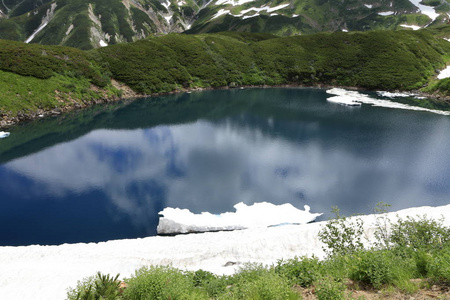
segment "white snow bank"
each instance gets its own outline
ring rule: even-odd
[[[421,0],[408,0],[419,9],[421,13],[426,15],[430,17],[432,20],[433,21],[439,16],[439,12],[438,14],[433,7],[420,4]]]
[[[378,14],[382,16],[387,16],[392,15],[395,13],[392,11],[388,11],[384,12],[379,12]]]
[[[345,105],[352,106],[361,106],[361,102],[357,102],[358,98],[351,94],[341,92],[342,89],[332,88],[334,89],[327,90],[327,93],[337,95],[332,97],[327,98],[327,101]]]
[[[109,45],[104,41],[104,40],[100,39],[99,43],[101,47],[105,47]]]
[[[31,35],[31,36],[26,39],[24,43],[28,43],[32,41],[36,35],[46,27],[52,18],[54,14],[55,8],[56,10],[57,5],[56,3],[52,3],[51,7],[47,10],[46,14],[43,18],[40,25],[38,27]]]
[[[399,97],[414,97],[415,95],[416,94],[406,93],[391,92],[385,91],[377,91],[377,94],[384,97],[394,98]]]
[[[10,134],[10,132],[8,132],[0,131],[0,138],[5,138],[9,136]]]
[[[450,111],[446,111],[430,109],[410,105],[391,101],[387,100],[373,98],[368,95],[362,94],[356,91],[351,91],[339,88],[334,88],[326,91],[328,93],[333,94],[337,96],[326,99],[333,102],[334,97],[334,101],[342,104],[346,104],[345,101],[349,103],[358,102],[356,103],[369,104],[374,106],[390,108],[419,111],[424,111],[444,115],[450,115]],[[335,98],[335,97],[339,96],[339,98]]]
[[[274,226],[282,224],[305,224],[314,221],[322,213],[310,213],[310,206],[304,205],[305,210],[300,210],[288,203],[281,205],[276,205],[266,202],[258,203],[248,206],[241,202],[233,206],[237,212],[228,212],[217,215],[206,212],[199,214],[195,214],[186,209],[172,208],[169,207],[160,212],[160,217],[157,229],[158,234],[172,234],[215,231],[248,229]]]
[[[402,27],[409,28],[414,29],[412,30],[417,30],[421,29],[421,27],[416,25],[401,24],[400,26]]]
[[[220,274],[232,274],[243,262],[254,262],[266,264],[273,264],[279,259],[288,259],[296,256],[313,255],[323,258],[322,244],[318,239],[318,232],[325,223],[320,222],[297,226],[293,225],[223,232],[182,235],[171,237],[152,237],[141,239],[109,241],[101,243],[81,244],[69,244],[53,246],[0,247],[0,299],[42,299],[49,300],[64,299],[67,287],[75,287],[77,281],[85,277],[94,275],[97,271],[113,274],[120,273],[122,278],[131,276],[135,269],[150,265],[170,265],[182,269],[193,270],[202,269]],[[431,218],[437,219],[444,217],[444,226],[450,226],[450,205],[445,206],[412,208],[385,215],[393,221],[399,216],[403,218],[407,216],[426,215]],[[374,224],[378,215],[360,216],[364,221],[363,229],[366,237],[373,242]],[[231,266],[224,266],[228,262],[236,263]]]
[[[450,66],[447,66],[445,69],[441,70],[437,77],[439,79],[444,79],[450,77]]]
[[[224,5],[222,4],[235,6],[238,5],[242,5],[246,3],[256,1],[254,0],[219,0],[214,4],[219,5]]]
[[[230,10],[221,9],[210,19],[212,20],[217,18],[222,15],[230,13]]]

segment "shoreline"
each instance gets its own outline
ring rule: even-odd
[[[296,84],[264,85],[245,85],[233,87],[227,86],[218,87],[194,88],[184,88],[175,90],[168,92],[164,92],[148,94],[139,94],[135,92],[128,86],[111,79],[112,85],[123,93],[121,97],[116,96],[108,98],[104,98],[87,103],[79,104],[81,103],[69,104],[60,108],[48,109],[40,109],[27,114],[20,113],[16,116],[13,117],[4,115],[0,121],[0,129],[7,129],[13,126],[45,117],[52,116],[57,116],[65,113],[98,105],[121,101],[133,101],[137,99],[184,93],[199,91],[224,90],[229,90],[255,88],[311,88],[324,89],[339,88],[356,91],[376,91],[364,88],[351,86],[339,86],[324,84],[308,85]],[[434,101],[447,104],[450,112],[450,96],[445,96],[425,93],[417,90],[409,91],[394,90],[393,93],[410,93],[433,100]]]
[[[314,255],[319,258],[324,258],[323,245],[318,238],[318,233],[326,221],[301,225],[293,225],[222,232],[180,235],[173,237],[159,236],[136,239],[114,240],[96,243],[63,244],[56,246],[33,245],[29,246],[0,246],[0,263],[3,267],[0,271],[0,299],[64,299],[67,288],[76,286],[77,282],[98,272],[115,275],[119,273],[121,278],[128,278],[140,267],[152,265],[170,265],[178,269],[195,271],[201,269],[218,274],[233,274],[247,262],[271,265],[282,259]],[[450,204],[436,207],[425,206],[405,209],[385,214],[372,214],[353,217],[362,219],[364,234],[368,239],[367,246],[373,239],[376,228],[375,223],[378,217],[385,216],[394,222],[399,218],[413,217],[425,215],[436,220],[443,218],[443,226],[450,226]],[[27,289],[23,289],[23,283],[27,283]]]

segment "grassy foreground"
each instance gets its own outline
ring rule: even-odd
[[[438,33],[426,30],[406,31],[339,32],[290,37],[278,37],[270,34],[229,32],[213,34],[188,35],[174,34],[142,40],[132,43],[114,45],[95,50],[85,51],[68,47],[39,45],[0,40],[0,119],[25,118],[43,112],[74,107],[81,107],[106,99],[118,99],[126,89],[113,84],[116,80],[140,95],[169,92],[186,89],[290,84],[307,85],[335,85],[388,90],[416,90],[428,86],[428,92],[449,95],[449,80],[435,81],[436,70],[442,69],[450,59],[450,42],[438,37]]]
[[[184,271],[168,266],[154,266],[144,267],[136,271],[134,276],[122,282],[109,275],[98,274],[80,281],[76,287],[68,289],[67,299],[275,299],[352,299],[395,298],[407,298],[423,295],[440,299],[450,299],[450,228],[443,226],[441,221],[422,217],[402,219],[393,224],[381,215],[377,222],[376,240],[369,249],[362,247],[362,219],[349,219],[340,216],[336,209],[336,219],[330,220],[322,229],[319,234],[321,241],[326,245],[324,249],[328,256],[322,261],[316,258],[300,257],[288,260],[280,260],[277,264],[270,266],[255,264],[247,264],[232,276],[218,276],[202,270],[194,271]]]

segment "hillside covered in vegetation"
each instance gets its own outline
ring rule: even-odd
[[[58,46],[47,46],[0,40],[0,117],[4,119],[18,118],[22,119],[51,110],[56,114],[68,107],[82,107],[98,101],[117,99],[130,90],[141,95],[177,91],[185,89],[294,84],[306,86],[329,85],[349,86],[370,89],[397,90],[416,90],[427,86],[429,92],[437,91],[447,94],[449,84],[446,79],[440,81],[434,80],[438,70],[443,69],[449,59],[450,43],[437,35],[446,34],[444,29],[440,31],[390,31],[322,33],[304,36],[280,37],[268,34],[227,32],[223,33],[194,35],[176,34],[150,38],[132,43],[119,44],[88,51]]]

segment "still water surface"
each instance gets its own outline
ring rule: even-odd
[[[343,214],[370,213],[378,201],[392,204],[392,210],[423,205],[437,206],[450,203],[450,117],[429,113],[369,106],[349,107],[327,102],[326,91],[318,89],[248,89],[241,90],[208,91],[137,100],[133,102],[99,106],[58,118],[46,118],[12,128],[10,137],[0,141],[0,245],[56,244],[142,237],[156,234],[159,211],[168,206],[186,208],[194,212],[208,211],[214,213],[233,211],[233,205],[239,202],[252,203],[265,201],[277,204],[289,202],[300,209],[307,203],[313,212],[325,212],[323,219],[330,217],[331,206],[338,206]]]

